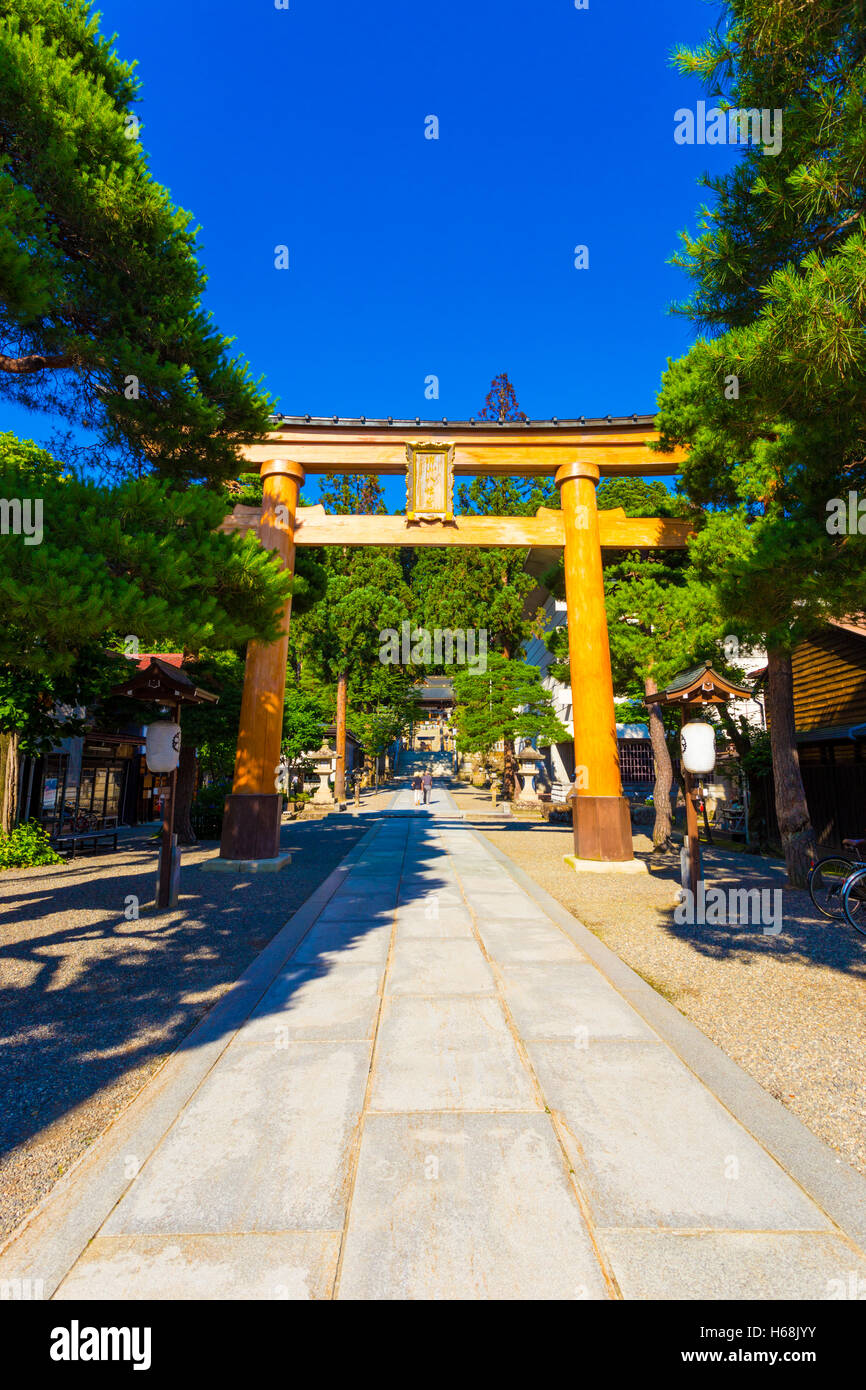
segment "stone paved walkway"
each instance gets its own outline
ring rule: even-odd
[[[175,1066],[198,1066],[199,1078],[170,1074],[104,1137],[102,1153],[75,1170],[0,1258],[0,1278],[43,1277],[56,1298],[285,1298],[398,1299],[827,1298],[834,1282],[866,1277],[864,1254],[706,1086],[483,840],[451,817],[453,800],[440,790],[428,814],[412,815],[411,793],[398,792],[393,809],[411,814],[379,819],[331,883],[308,904],[310,929],[288,958],[264,960],[241,1000],[189,1044]]]

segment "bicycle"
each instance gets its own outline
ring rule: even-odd
[[[849,925],[862,936],[866,937],[866,863],[851,873],[843,886],[841,900],[845,918]]]
[[[811,900],[818,911],[829,920],[848,920],[856,930],[866,932],[866,892],[860,893],[866,886],[866,879],[857,891],[849,894],[847,909],[843,900],[844,891],[855,874],[859,877],[862,871],[866,871],[866,839],[845,839],[842,848],[853,852],[855,858],[849,858],[843,855],[832,855],[815,862],[809,871],[807,885]],[[857,925],[853,920],[853,915],[861,915],[862,926]]]

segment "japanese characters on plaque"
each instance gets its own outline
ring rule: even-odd
[[[453,520],[453,467],[454,445],[430,443],[407,444],[407,521]]]

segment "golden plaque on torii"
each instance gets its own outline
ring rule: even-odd
[[[407,507],[406,516],[408,521],[453,521],[454,444],[434,443],[406,444],[407,464]]]

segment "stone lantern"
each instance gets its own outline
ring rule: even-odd
[[[542,756],[528,743],[517,753],[518,765],[517,772],[521,782],[521,787],[517,800],[518,805],[538,806],[541,800],[535,787],[535,779],[538,774],[538,765],[542,760]]]
[[[478,754],[474,754],[471,763],[471,775],[470,779],[473,786],[480,788],[486,787],[488,780],[488,773],[483,760]]]
[[[324,739],[321,748],[312,755],[313,770],[319,778],[320,784],[311,800],[312,805],[331,807],[335,805],[334,798],[329,783],[329,779],[333,769],[334,751],[329,745],[327,739]]]

